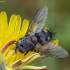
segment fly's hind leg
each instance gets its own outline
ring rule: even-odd
[[[28,51],[26,52],[25,53],[24,55],[25,55],[30,51]]]

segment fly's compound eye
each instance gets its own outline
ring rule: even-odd
[[[33,43],[33,44],[37,44],[37,38],[34,36],[32,36],[31,39]]]

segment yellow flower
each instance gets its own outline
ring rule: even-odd
[[[52,43],[56,45],[60,44],[59,43],[59,40],[57,39],[52,42]]]
[[[21,17],[18,15],[13,14],[10,19],[9,23],[8,24],[6,12],[1,12],[0,15],[0,64],[1,62],[4,66],[6,70],[12,70],[21,69],[19,70],[24,69],[37,69],[35,70],[40,69],[46,69],[47,70],[47,67],[46,66],[42,66],[38,67],[39,66],[33,66],[29,64],[36,59],[41,57],[39,53],[31,52],[29,52],[29,53],[25,55],[21,53],[20,53],[18,50],[16,54],[15,51],[16,50],[14,50],[16,46],[16,41],[20,40],[19,39],[24,37],[27,31],[29,25],[29,21],[25,19],[24,20],[21,25]]]

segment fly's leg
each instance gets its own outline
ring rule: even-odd
[[[15,49],[15,53],[17,54],[18,45]]]
[[[28,51],[26,52],[25,53],[24,55],[25,55],[30,51]]]

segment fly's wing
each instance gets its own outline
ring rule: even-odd
[[[64,58],[68,56],[68,52],[60,46],[57,46],[57,45],[50,42],[50,43],[47,44],[43,46],[39,47],[39,43],[37,46],[37,49],[34,51],[37,52],[44,56],[45,57],[41,57],[36,63],[37,64],[40,60],[45,58],[49,56],[57,58]]]
[[[33,35],[35,33],[40,32],[43,28],[45,24],[46,18],[47,20],[48,8],[45,6],[39,10],[36,15],[33,19],[31,24],[28,30],[28,33],[27,34]]]
[[[49,52],[50,56],[57,58],[64,58],[68,56],[68,52],[63,48],[61,46],[57,46],[57,47],[49,51],[51,52],[50,53]]]
[[[57,58],[64,58],[68,56],[68,52],[63,48],[60,46],[58,46],[52,43],[50,43],[47,45],[47,49],[43,50],[46,51],[44,53],[49,56]]]

